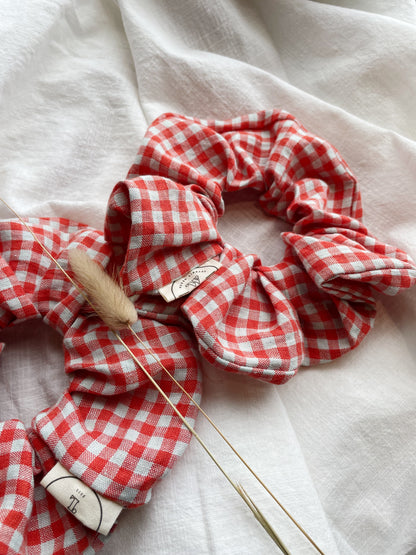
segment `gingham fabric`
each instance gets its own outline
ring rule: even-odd
[[[139,315],[136,331],[183,387],[198,400],[201,391],[196,352],[220,367],[276,383],[287,381],[300,366],[333,359],[359,343],[371,327],[375,316],[375,291],[393,294],[416,282],[416,268],[404,252],[373,239],[361,222],[361,203],[354,178],[335,148],[309,133],[287,112],[269,111],[221,122],[203,121],[167,113],[152,123],[126,180],[117,184],[110,197],[104,233],[63,219],[30,219],[30,226],[64,268],[68,268],[67,248],[81,247],[111,272],[117,271]],[[102,544],[104,538],[81,524],[40,485],[41,478],[58,462],[98,493],[129,508],[147,502],[154,481],[165,474],[184,450],[191,436],[108,329],[85,305],[83,298],[45,254],[22,224],[13,220],[0,223],[0,327],[39,317],[62,334],[69,387],[55,405],[35,416],[29,431],[16,418],[0,425],[1,494],[0,517],[0,554],[70,554],[95,552]],[[288,247],[283,260],[265,267],[255,254],[245,255],[223,241],[217,229],[217,221],[224,211],[223,192],[252,188],[259,192],[259,201],[265,211],[292,224],[292,231],[282,235]],[[123,338],[192,425],[196,416],[195,408],[160,368],[152,356],[125,331]],[[189,295],[167,304],[157,290],[215,256],[222,266]]]
[[[54,406],[38,414],[33,420],[31,429],[27,431],[18,419],[0,424],[0,554],[65,554],[94,553],[103,543],[104,537],[85,527],[50,495],[39,482],[58,461],[75,476],[102,495],[126,507],[134,507],[148,501],[153,483],[168,471],[183,452],[190,439],[190,434],[162,397],[150,383],[109,329],[89,310],[85,308],[83,298],[48,257],[21,223],[12,220],[0,222],[0,324],[1,328],[32,318],[40,318],[63,335],[65,366],[70,386]],[[170,310],[160,318],[142,312],[142,316],[134,328],[142,339],[174,377],[196,401],[200,399],[200,380],[193,344],[179,317]],[[64,268],[68,269],[67,248],[83,248],[99,263],[107,265],[109,250],[102,233],[85,226],[60,219],[30,219],[32,229]],[[123,338],[181,412],[193,425],[196,409],[143,347],[135,342],[130,334],[124,333]]]
[[[105,235],[113,249],[116,265],[121,266],[124,283],[130,294],[158,302],[157,290],[185,273],[191,268],[215,256],[223,266],[179,305],[193,328],[200,352],[208,361],[226,370],[250,375],[275,383],[282,383],[294,375],[300,366],[332,360],[359,344],[372,326],[376,312],[375,291],[391,295],[415,283],[416,267],[404,252],[374,239],[361,222],[362,208],[355,178],[335,148],[307,131],[293,116],[283,111],[263,111],[227,121],[204,121],[173,114],[164,114],[151,125],[126,180],[117,185],[110,199]],[[221,239],[216,222],[224,213],[224,192],[236,192],[246,188],[258,190],[260,204],[266,213],[281,218],[293,226],[292,231],[281,234],[287,247],[284,259],[269,267],[264,266],[255,254],[245,255]]]

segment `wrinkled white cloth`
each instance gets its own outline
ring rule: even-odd
[[[403,249],[416,259],[416,3],[412,0],[261,0],[257,2],[214,0],[209,2],[146,0],[99,1],[65,0],[3,0],[0,7],[0,195],[23,216],[62,216],[102,228],[107,200],[116,181],[124,178],[148,124],[163,112],[224,119],[267,108],[282,108],[294,114],[308,129],[333,143],[356,174],[363,198],[365,223],[376,237]],[[304,370],[283,387],[228,375],[205,364],[203,406],[221,429],[327,555],[409,555],[416,552],[416,356],[416,289],[380,301],[375,328],[357,349],[331,364]],[[185,455],[155,489],[150,504],[122,514],[118,527],[101,553],[125,555],[268,554],[278,551],[198,444],[192,441]],[[0,359],[0,419],[19,417],[29,424],[32,415],[55,402],[66,385],[59,337],[43,326],[30,323],[0,333],[7,345]],[[278,260],[284,251],[279,235],[287,226],[263,214],[252,199],[230,198],[219,227],[227,241],[246,253],[257,252],[267,264]],[[203,419],[199,417],[196,428],[231,475],[248,490],[294,555],[316,553],[307,540],[261,489]],[[0,218],[11,218],[10,211],[0,205]]]

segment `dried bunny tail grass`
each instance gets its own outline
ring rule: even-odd
[[[79,286],[46,248],[23,218],[0,197],[0,201],[19,219],[43,250],[46,255],[54,262],[76,289],[80,292],[91,307],[114,332],[117,338],[138,365],[176,413],[190,432],[194,436],[247,505],[256,518],[283,553],[289,553],[277,535],[253,501],[239,484],[234,483],[198,435],[148,372],[116,331],[128,327],[134,335],[171,378],[191,400],[197,408],[226,442],[233,451],[269,494],[321,555],[325,555],[296,520],[288,512],[225,437],[219,429],[202,409],[174,378],[151,350],[142,341],[131,326],[137,321],[137,314],[134,306],[125,294],[121,286],[103,270],[101,266],[93,261],[86,252],[79,249],[70,249],[68,253],[69,261],[76,278],[83,287],[84,291]]]
[[[84,250],[74,248],[68,251],[68,256],[70,265],[78,282],[82,285],[95,311],[110,329],[115,330],[119,330],[134,324],[137,320],[137,313],[133,304],[128,298],[120,285],[109,276],[99,264],[92,260]]]

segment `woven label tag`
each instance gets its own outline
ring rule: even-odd
[[[89,528],[101,534],[108,535],[123,507],[111,500],[105,498],[84,484],[81,480],[70,473],[58,462],[42,479],[41,483],[50,494],[81,522]]]
[[[193,268],[188,273],[165,286],[161,287],[158,291],[167,302],[170,302],[183,296],[189,293],[198,287],[203,281],[220,268],[221,264],[217,259],[210,259],[201,265]]]

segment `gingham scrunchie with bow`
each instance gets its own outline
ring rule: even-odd
[[[270,111],[222,122],[197,120],[170,114],[158,118],[149,129],[127,180],[116,185],[110,198],[104,235],[86,226],[61,219],[30,220],[30,224],[46,246],[66,269],[68,248],[81,247],[110,271],[117,270],[139,314],[136,332],[191,395],[199,398],[200,386],[195,345],[207,360],[229,371],[242,373],[277,383],[285,382],[300,366],[333,359],[358,344],[369,330],[375,315],[374,290],[392,294],[415,283],[416,268],[406,254],[373,238],[360,221],[361,205],[354,178],[333,146],[310,134],[287,112]],[[35,417],[29,431],[16,419],[0,424],[1,519],[0,544],[3,554],[39,553],[72,554],[100,549],[103,538],[79,523],[38,482],[58,462],[95,491],[129,508],[148,501],[151,487],[181,455],[191,436],[103,323],[84,306],[84,300],[46,256],[21,223],[9,220],[0,224],[0,327],[31,318],[40,318],[63,334],[65,368],[71,384],[58,402]],[[263,210],[294,225],[292,231],[282,235],[287,247],[284,259],[273,266],[263,266],[256,255],[245,255],[223,241],[217,229],[217,220],[224,212],[223,193],[247,187],[257,189]],[[192,424],[196,414],[194,406],[181,394],[149,353],[126,332],[122,337]],[[221,267],[187,296],[167,304],[157,290],[214,257]]]

